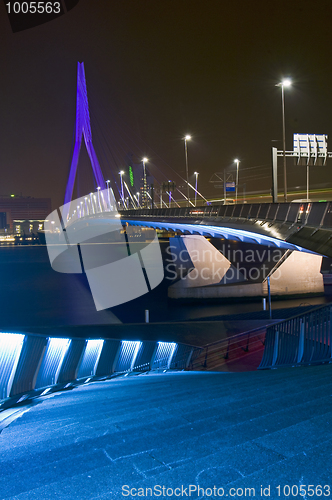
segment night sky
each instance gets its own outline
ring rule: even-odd
[[[194,170],[199,172],[199,189],[205,196],[222,197],[222,190],[215,189],[209,181],[214,173],[226,169],[235,172],[234,157],[241,159],[239,195],[245,182],[247,191],[271,188],[270,159],[272,144],[282,149],[281,90],[275,86],[283,77],[292,77],[293,87],[286,90],[286,149],[291,149],[293,132],[328,134],[332,141],[332,33],[329,27],[332,11],[332,1],[284,1],[150,0],[81,0],[76,7],[60,18],[29,30],[12,33],[4,5],[0,3],[0,141],[1,195],[20,194],[38,197],[51,197],[53,208],[62,204],[69,170],[75,122],[77,61],[84,61],[87,80],[94,145],[105,177],[117,181],[127,153],[131,151],[138,162],[144,155],[150,160],[149,167],[157,181],[174,180],[179,186],[184,184],[179,175],[185,178],[184,135],[190,133],[193,139],[189,144],[189,169],[194,183]],[[84,145],[79,165],[78,192],[83,195],[93,189],[92,174]],[[330,165],[312,168],[312,186],[331,185]],[[305,168],[289,163],[288,187],[305,186]]]

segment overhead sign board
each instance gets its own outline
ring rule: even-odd
[[[327,146],[327,142],[328,136],[324,134],[316,135],[318,134],[293,134],[293,155],[296,159],[296,163],[300,165],[325,165],[328,154]]]
[[[228,192],[235,192],[235,182],[226,182],[225,185],[225,191]]]

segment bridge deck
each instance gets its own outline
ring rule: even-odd
[[[263,244],[270,244],[274,238],[277,245],[299,246],[304,249],[332,257],[332,249],[330,241],[332,237],[332,202],[312,203],[265,203],[210,206],[193,208],[189,207],[165,209],[143,209],[122,211],[121,215],[123,219],[133,223],[140,221],[150,226],[179,230],[179,224],[183,225],[183,231],[188,230],[185,226],[192,225],[188,232],[194,232],[198,227],[201,234],[219,235],[227,239],[235,238],[244,241],[257,240],[261,238]]]

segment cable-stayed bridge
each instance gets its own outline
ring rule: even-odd
[[[105,181],[93,144],[84,67],[84,63],[78,63],[75,138],[73,154],[66,191],[62,216],[65,221],[104,213],[121,209],[121,219],[130,224],[147,226],[190,234],[197,234],[266,245],[270,244],[289,249],[304,249],[332,257],[332,252],[330,243],[332,222],[332,202],[278,203],[246,204],[194,207],[192,203],[188,207],[166,208],[158,209],[150,195],[150,208],[142,208],[138,198],[125,183],[125,187],[131,199],[131,205],[137,209],[125,210],[123,180],[121,175],[121,188],[118,202],[109,181]],[[79,204],[71,203],[77,171],[78,161],[83,138],[90,158],[97,189],[95,193],[88,194],[80,199]],[[150,194],[146,191],[141,198],[147,200]],[[142,178],[142,186],[146,188],[146,178]],[[107,194],[102,198],[106,186]]]
[[[63,273],[86,273],[94,298],[97,310],[106,309],[139,296],[156,287],[163,280],[162,259],[158,245],[158,239],[155,233],[144,249],[137,250],[137,237],[142,238],[142,230],[148,228],[161,232],[168,232],[176,265],[176,275],[185,268],[186,276],[181,276],[181,281],[170,286],[170,297],[177,298],[211,297],[238,296],[264,296],[272,278],[272,294],[289,295],[305,293],[322,293],[324,289],[323,274],[329,264],[323,257],[332,257],[330,241],[332,234],[332,202],[314,203],[310,202],[249,204],[193,206],[161,209],[154,208],[153,195],[148,203],[147,180],[144,159],[142,175],[142,198],[145,208],[141,208],[138,197],[134,197],[126,183],[126,188],[135,209],[129,210],[124,199],[124,182],[121,174],[120,200],[117,200],[109,180],[105,182],[93,145],[84,68],[83,63],[78,63],[75,143],[65,197],[65,204],[50,215],[45,225],[49,255],[53,269]],[[90,158],[97,190],[79,198],[72,200],[79,155],[83,137]],[[233,245],[240,244],[241,261],[238,257],[228,258],[215,241],[206,241],[212,239],[222,241]],[[107,233],[112,233],[112,247],[107,247],[112,254],[115,243],[122,244],[122,254],[108,262],[107,250],[92,245],[111,243],[105,239]],[[253,251],[255,245],[266,249],[251,260],[256,275],[248,264],[248,251]],[[137,288],[132,286],[130,295],[124,276],[128,273],[136,277]],[[108,283],[115,278],[119,288],[113,297],[109,290]],[[280,249],[279,257],[271,254],[270,248]],[[214,292],[206,288],[214,284]],[[208,263],[206,253],[212,254]],[[185,265],[181,260],[186,253]]]
[[[176,498],[190,491],[193,496],[272,496],[298,496],[330,496],[330,409],[332,345],[332,311],[330,305],[307,311],[263,329],[198,347],[169,338],[199,331],[203,343],[208,328],[219,331],[220,322],[136,325],[91,325],[30,328],[0,333],[0,389],[1,499],[100,499],[160,495]],[[231,288],[259,290],[261,277],[246,282],[244,275],[230,279],[237,262],[217,247],[216,240],[223,242],[230,252],[256,252],[256,262],[263,266],[266,248],[277,258],[267,270],[272,282],[278,270],[285,269],[288,280],[295,268],[295,280],[308,271],[318,281],[318,260],[325,256],[331,257],[332,217],[331,203],[252,204],[158,209],[152,208],[119,211],[110,183],[105,184],[92,143],[83,66],[79,64],[76,133],[76,140],[64,206],[50,214],[46,225],[51,263],[61,273],[87,273],[93,279],[94,263],[101,268],[97,279],[105,279],[116,292],[101,288],[102,298],[118,299],[122,292],[143,293],[144,283],[152,289],[161,277],[155,230],[167,234],[174,251],[171,261],[182,256],[187,265],[186,276],[175,283],[188,283],[194,270],[202,276],[196,289],[214,289],[203,277],[216,261],[223,282],[215,284],[229,295]],[[264,353],[260,367],[285,369],[241,374],[220,374],[215,371],[234,354],[234,348],[245,358],[256,343]],[[82,136],[86,144],[99,190],[72,201],[72,197]],[[293,262],[287,268],[291,255],[301,256],[299,268]],[[139,289],[133,275],[142,266]],[[306,367],[314,363],[327,363],[327,367]],[[111,275],[106,273],[108,265],[113,266]],[[159,336],[167,336],[169,341],[161,341]],[[193,368],[201,372],[183,372]],[[111,252],[112,262],[106,262]],[[213,373],[201,373],[210,368]]]

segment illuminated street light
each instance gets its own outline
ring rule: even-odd
[[[95,214],[95,209],[93,201],[93,194],[91,191],[90,196],[92,211],[92,213]]]
[[[292,83],[290,79],[284,79],[281,83],[282,86],[286,87],[290,87]]]
[[[125,204],[124,199],[124,195],[123,180],[123,176],[124,172],[123,170],[119,172],[121,181],[121,196],[123,205]]]
[[[237,159],[236,159],[233,161],[237,164],[236,179],[236,203],[237,205],[238,191],[238,182],[239,168],[239,164],[241,162]]]
[[[108,196],[109,209],[111,210],[111,206],[110,193],[110,180],[106,180],[106,184],[107,188]]]
[[[187,141],[191,140],[191,136],[190,135],[186,135],[184,138],[185,152],[186,170],[187,188],[187,194],[188,206],[190,206],[190,202],[189,185],[189,180],[188,161],[188,154]]]
[[[98,194],[98,203],[100,212],[102,212],[101,206],[100,195],[100,191],[101,187],[98,186],[97,188]]]
[[[198,172],[194,172],[195,178],[195,206],[196,208],[197,198],[197,193],[198,181],[198,177],[199,173]]]
[[[145,156],[142,160],[143,166],[143,208],[147,208],[147,186],[146,171],[146,167],[145,165],[148,160]]]
[[[285,79],[280,82],[280,83],[275,86],[277,86],[281,87],[282,95],[282,113],[283,135],[283,160],[284,182],[284,202],[287,202],[287,177],[286,164],[285,143],[285,113],[284,92],[284,88],[290,87],[292,83],[290,79]]]

